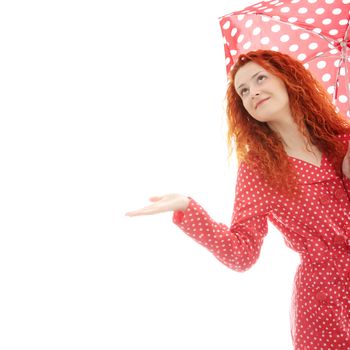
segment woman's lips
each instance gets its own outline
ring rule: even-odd
[[[271,98],[267,98],[262,100],[256,105],[255,109],[257,109],[261,104],[270,99]]]

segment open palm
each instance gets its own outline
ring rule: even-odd
[[[151,215],[159,213],[168,211],[185,210],[189,203],[190,199],[184,195],[173,193],[162,196],[154,196],[149,198],[150,201],[155,202],[152,204],[137,210],[128,212],[124,215],[131,217],[133,216],[146,215]]]

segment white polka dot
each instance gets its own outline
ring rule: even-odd
[[[303,14],[307,13],[308,11],[309,10],[305,7],[302,7],[298,9],[298,13]]]
[[[272,32],[279,32],[281,28],[280,25],[276,24],[272,26],[271,29]]]
[[[348,97],[344,95],[340,95],[338,98],[341,103],[346,103],[348,101]]]
[[[223,30],[224,29],[226,30],[230,28],[230,23],[231,25],[230,21],[226,21],[223,26]]]
[[[260,41],[260,42],[262,45],[266,45],[269,44],[270,40],[270,38],[268,37],[263,37]]]
[[[283,13],[287,13],[290,12],[290,8],[288,7],[284,7],[279,10]]]
[[[281,43],[282,42],[286,42],[289,41],[290,37],[286,34],[284,36],[283,34],[280,38]]]
[[[244,34],[240,34],[237,40],[238,43],[241,43],[244,39]]]
[[[271,21],[271,18],[268,16],[262,16],[261,18],[262,22],[263,22],[267,23]]]
[[[300,39],[305,40],[309,39],[310,38],[310,34],[308,33],[303,33],[299,35]]]
[[[322,81],[327,82],[330,80],[331,76],[329,73],[325,73],[327,74],[322,75]]]
[[[323,8],[320,8],[316,9],[315,13],[318,15],[322,15],[325,11],[325,9]]]
[[[334,36],[338,34],[339,33],[337,29],[331,29],[329,32],[329,34]]]
[[[319,61],[317,64],[317,68],[322,69],[326,67],[326,62],[324,61]]]
[[[327,88],[327,92],[331,94],[333,94],[335,90],[335,88],[332,84],[332,86],[330,86]]]
[[[259,35],[261,32],[261,28],[260,27],[256,27],[255,29],[254,27],[253,34],[254,36]]]
[[[231,31],[231,37],[234,37],[236,34],[238,30],[235,26]]]
[[[307,18],[305,21],[306,24],[313,24],[315,21],[315,19],[313,18]]]
[[[342,9],[340,8],[336,8],[332,10],[332,14],[337,15],[341,14],[342,13]]]
[[[332,23],[331,19],[327,18],[328,19],[324,19],[322,22],[323,25],[328,25]]]
[[[314,50],[318,48],[318,44],[314,42],[312,44],[311,42],[308,46],[310,50]]]
[[[340,59],[336,59],[334,62],[334,66],[338,68],[339,68],[341,60]]]
[[[250,28],[252,26],[253,22],[253,21],[254,20],[250,19],[246,21],[248,22],[245,23],[245,27],[248,28]]]
[[[253,42],[250,41],[246,42],[243,46],[244,49],[247,50],[251,47],[252,43]]]

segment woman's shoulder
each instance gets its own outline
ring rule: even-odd
[[[265,179],[262,177],[260,167],[259,169],[259,164],[258,164],[254,162],[250,162],[246,160],[241,160],[238,165],[237,178],[239,179],[252,180],[261,182],[266,183]]]

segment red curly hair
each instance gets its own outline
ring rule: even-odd
[[[304,67],[302,63],[286,54],[269,50],[258,50],[241,54],[229,74],[229,79],[226,97],[227,106],[226,107],[228,127],[227,140],[230,158],[232,151],[232,138],[235,143],[238,162],[243,161],[259,169],[260,174],[277,190],[288,196],[295,194],[301,194],[296,173],[289,160],[280,137],[265,122],[261,122],[251,117],[244,107],[241,99],[234,87],[234,79],[238,69],[251,60],[282,80],[286,87],[288,93],[291,112],[300,132],[304,135],[309,144],[313,144],[333,162],[336,172],[340,177],[343,158],[346,152],[347,148],[337,135],[350,133],[350,121],[336,111],[330,96],[321,83]]]

